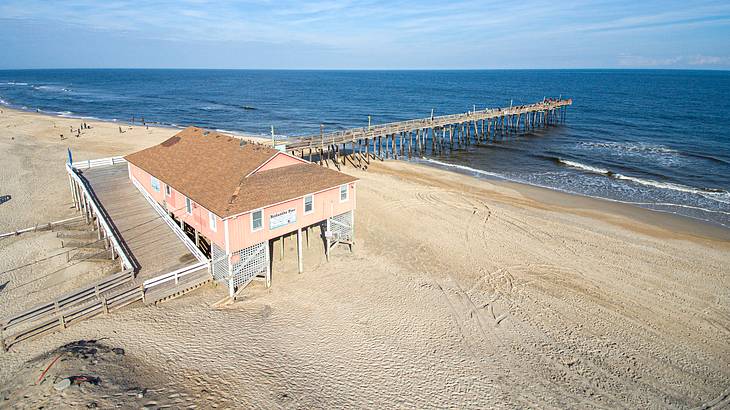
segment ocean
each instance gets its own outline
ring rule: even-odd
[[[317,133],[322,123],[327,131],[367,125],[369,115],[373,124],[425,117],[464,112],[477,109],[532,103],[547,97],[568,97],[574,99],[564,125],[484,146],[471,146],[468,150],[422,159],[426,163],[489,178],[498,178],[627,203],[661,212],[678,214],[730,228],[730,71],[620,70],[369,71],[207,70],[119,70],[0,70],[0,104],[59,116],[124,121],[143,118],[149,122],[175,127],[192,125],[233,132],[268,135],[273,125],[277,135],[293,136]]]

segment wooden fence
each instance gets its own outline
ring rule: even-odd
[[[134,272],[130,269],[111,275],[91,285],[63,295],[49,302],[41,304],[3,320],[0,329],[3,333],[2,346],[5,350],[16,343],[42,334],[56,327],[60,329],[66,328],[69,324],[87,316],[96,310],[90,308],[95,306],[103,311],[120,307],[120,297],[128,292],[127,288],[134,278]],[[133,287],[140,294],[139,298],[141,301],[141,287]]]
[[[32,227],[17,230],[10,232],[4,233],[0,233],[0,238],[3,238],[11,236],[16,236],[28,232],[34,232],[38,231],[51,230],[55,227],[81,220],[84,217],[80,216],[69,218],[57,221],[50,222],[42,224],[38,224]]]

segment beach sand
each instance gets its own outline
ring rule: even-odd
[[[376,162],[366,171],[344,168],[358,178],[355,252],[337,249],[328,263],[317,240],[305,251],[304,274],[296,274],[295,241],[285,240],[283,260],[275,251],[272,288],[251,285],[240,302],[218,308],[212,305],[226,296],[225,288],[208,286],[154,307],[136,305],[80,323],[62,332],[18,345],[0,357],[0,406],[32,407],[110,401],[103,388],[70,387],[60,399],[51,384],[67,368],[61,367],[39,386],[32,385],[63,344],[82,339],[96,339],[124,349],[129,371],[120,376],[118,365],[84,364],[84,370],[114,381],[110,393],[126,386],[149,388],[156,405],[278,408],[387,407],[443,408],[528,407],[693,407],[713,401],[721,406],[730,403],[730,280],[730,235],[727,230],[634,207],[517,184],[486,180],[412,163]],[[95,122],[87,133],[61,141],[59,135],[81,121],[4,109],[0,117],[0,195],[11,194],[12,200],[0,206],[0,233],[74,215],[63,166],[68,145],[78,160],[120,155],[157,143],[176,132],[171,129],[134,127],[119,135],[118,124]],[[35,268],[0,273],[0,306],[3,313],[54,297],[59,286],[41,277],[66,266],[57,257]],[[37,232],[0,240],[0,272],[59,251],[54,232]],[[30,297],[26,289],[13,287],[35,279]],[[78,269],[69,275],[84,283],[86,273]],[[134,402],[142,407],[148,397]]]

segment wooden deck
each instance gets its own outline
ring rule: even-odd
[[[114,229],[122,239],[122,244],[128,251],[136,272],[136,283],[189,265],[198,261],[132,184],[128,176],[127,163],[108,166],[90,168],[82,172],[82,176],[88,181],[102,209],[107,215]]]

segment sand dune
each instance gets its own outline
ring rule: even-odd
[[[212,286],[155,307],[134,306],[84,322],[54,335],[19,345],[8,353],[0,353],[0,395],[18,400],[16,374],[29,378],[34,372],[17,373],[24,368],[42,365],[29,360],[78,339],[103,339],[107,345],[123,347],[135,367],[133,376],[159,389],[160,405],[184,395],[202,407],[415,407],[419,408],[552,407],[693,407],[713,401],[717,407],[730,402],[730,291],[728,277],[730,245],[726,231],[639,209],[511,184],[487,181],[406,162],[375,163],[368,172],[346,169],[363,180],[359,183],[355,253],[339,249],[327,263],[317,240],[305,253],[305,274],[296,274],[294,241],[286,240],[284,260],[274,259],[273,288],[251,287],[242,301],[219,308],[212,307],[227,291]],[[65,145],[52,139],[53,126],[66,127],[69,120],[7,111],[0,115],[0,150],[9,161],[0,171],[3,190],[14,193],[12,202],[0,206],[0,231],[72,214],[63,167]],[[95,157],[124,153],[162,139],[172,131],[134,128],[121,142],[115,125],[95,124],[96,134],[72,140],[80,154]],[[35,258],[53,246],[40,232],[0,241],[0,271]],[[34,404],[57,403],[51,385],[28,391]],[[2,312],[24,302],[23,292],[0,292]],[[74,391],[68,400],[94,400],[101,390]],[[26,275],[43,275],[43,269]]]

